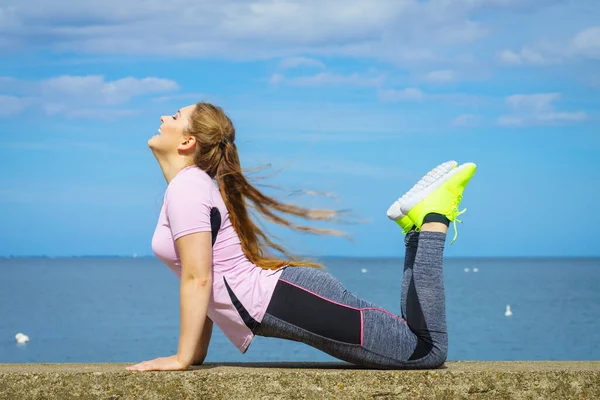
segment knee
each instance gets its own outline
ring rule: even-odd
[[[447,347],[438,345],[434,345],[428,355],[424,357],[417,362],[418,368],[423,369],[435,369],[439,368],[443,366],[447,359]]]
[[[431,365],[427,368],[439,368],[443,366],[447,359],[447,347],[443,346],[435,346],[432,350],[431,357],[428,363]]]
[[[431,369],[440,367],[446,362],[448,351],[447,340],[444,338],[428,337],[426,338],[418,338],[417,346],[408,361],[414,360],[415,364],[418,368]]]

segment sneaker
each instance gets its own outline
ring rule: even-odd
[[[455,241],[457,236],[456,221],[463,222],[456,218],[467,210],[458,211],[458,207],[462,199],[462,195],[466,186],[476,171],[476,164],[472,163],[465,163],[447,173],[433,184],[423,190],[417,192],[403,201],[401,207],[401,211],[410,218],[415,225],[415,230],[420,231],[425,216],[430,213],[438,213],[446,216],[454,225],[455,234],[451,244]]]
[[[406,193],[392,204],[387,211],[387,217],[399,224],[405,234],[409,232],[415,224],[412,221],[402,210],[402,205],[407,198],[411,198],[419,192],[424,190],[437,182],[459,164],[455,161],[451,160],[439,165],[430,171]]]

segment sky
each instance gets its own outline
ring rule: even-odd
[[[600,196],[600,10],[596,0],[433,0],[223,1],[183,0],[78,1],[0,0],[0,256],[152,256],[151,241],[167,183],[146,143],[160,125],[159,116],[174,114],[180,107],[204,100],[222,107],[235,124],[237,145],[244,169],[266,168],[249,174],[259,183],[281,187],[264,191],[300,205],[350,210],[361,224],[323,225],[345,231],[352,239],[305,235],[266,225],[293,253],[320,256],[403,256],[403,238],[399,227],[386,217],[386,209],[433,167],[444,161],[475,162],[479,168],[464,193],[458,239],[444,254],[457,257],[600,256],[597,203]],[[322,196],[301,195],[302,190],[327,194]]]

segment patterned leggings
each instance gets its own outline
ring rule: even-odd
[[[369,368],[388,369],[396,368],[407,369],[439,368],[447,358],[447,334],[443,277],[443,256],[446,234],[438,232],[412,232],[405,237],[406,252],[402,285],[401,309],[402,318],[348,292],[339,281],[326,271],[309,267],[284,267],[263,319],[253,330],[256,335],[286,339],[305,343],[341,360]]]

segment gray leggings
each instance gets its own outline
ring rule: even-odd
[[[443,253],[446,235],[438,232],[412,232],[405,237],[406,251],[402,285],[401,309],[402,318],[348,292],[339,281],[326,271],[309,267],[287,267],[283,270],[263,319],[253,330],[256,335],[286,339],[305,343],[341,360],[365,367],[383,369],[400,368],[405,369],[438,368],[445,362],[447,355],[447,335],[443,278]]]

